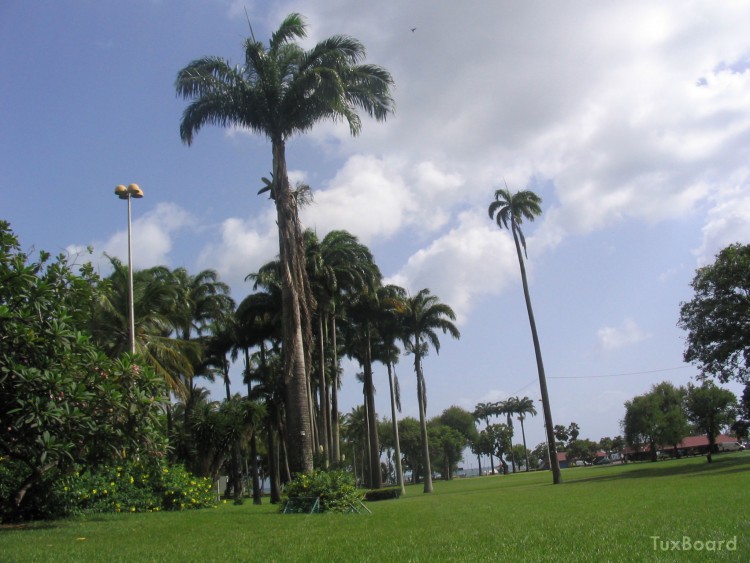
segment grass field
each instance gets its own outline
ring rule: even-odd
[[[435,482],[435,493],[424,496],[419,485],[407,487],[407,495],[399,499],[368,504],[372,515],[281,515],[273,505],[222,505],[217,508],[192,512],[110,515],[0,529],[0,561],[107,561],[499,561],[750,561],[750,452],[715,455],[713,465],[700,458],[621,466],[587,467],[563,470],[564,484],[553,487],[549,473],[533,473]]]

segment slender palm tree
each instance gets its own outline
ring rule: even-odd
[[[369,440],[369,450],[370,488],[379,488],[383,485],[379,467],[380,454],[379,439],[377,432],[377,416],[375,404],[375,390],[373,378],[373,362],[376,358],[372,350],[377,343],[374,327],[375,313],[378,307],[377,294],[373,291],[364,292],[355,300],[348,305],[348,320],[345,331],[345,351],[349,357],[357,360],[362,368],[363,393],[368,420]]]
[[[487,403],[483,402],[476,405],[473,414],[475,421],[483,421],[485,424],[485,428],[489,426],[489,422],[490,418],[497,415],[496,403]],[[491,467],[491,474],[494,474],[494,463],[493,454],[491,448],[487,448],[489,449],[488,453]],[[478,458],[481,456],[481,452],[477,452]],[[480,476],[481,474],[481,459],[480,461]]]
[[[399,381],[395,371],[395,365],[398,361],[399,351],[396,342],[401,333],[401,325],[399,321],[399,311],[403,311],[403,302],[406,297],[406,291],[401,287],[394,285],[388,285],[377,288],[379,308],[376,312],[375,324],[383,350],[382,357],[378,358],[386,364],[389,381],[392,431],[395,454],[395,459],[397,483],[404,494],[405,490],[398,427],[397,412],[401,412],[400,389]]]
[[[522,435],[525,457],[525,462],[526,472],[529,472],[529,467],[528,450],[526,446],[525,432],[524,425],[524,421],[527,415],[536,416],[537,413],[533,399],[526,397],[520,398],[516,397],[516,414],[518,415],[518,419],[521,424]]]
[[[358,481],[361,483],[366,481],[365,474],[365,468],[369,467],[369,440],[370,436],[366,405],[361,405],[352,408],[350,413],[344,415],[342,432],[346,441],[352,461],[355,478],[357,477],[357,463],[359,463],[359,477]]]
[[[337,339],[337,321],[346,315],[348,306],[362,294],[372,292],[379,286],[382,276],[369,249],[354,236],[345,231],[332,231],[324,237],[321,246],[321,252],[325,263],[332,265],[336,275],[338,290],[330,295],[327,312],[330,320],[331,380],[330,384],[332,461],[336,463],[340,462],[340,436],[339,425],[338,392],[341,383]]]
[[[498,227],[511,230],[513,236],[519,263],[525,300],[534,347],[540,385],[547,438],[551,461],[554,485],[561,483],[561,475],[556,453],[551,410],[539,340],[530,297],[524,261],[526,253],[526,241],[520,226],[524,219],[531,221],[541,214],[541,198],[534,192],[527,190],[511,194],[507,187],[495,191],[495,200],[489,206],[488,211],[490,218],[496,220]]]
[[[306,51],[295,40],[306,38],[306,24],[299,14],[293,13],[285,18],[266,46],[251,36],[244,44],[245,62],[239,67],[217,57],[206,57],[194,61],[179,71],[176,81],[177,94],[192,101],[184,111],[180,128],[181,139],[189,145],[198,131],[207,124],[240,126],[267,137],[272,145],[273,179],[266,188],[276,205],[282,271],[284,334],[284,370],[287,393],[291,463],[294,472],[310,472],[313,466],[312,432],[307,384],[311,330],[309,286],[304,263],[304,247],[297,206],[288,180],[285,147],[288,139],[311,129],[317,122],[325,120],[346,120],[353,135],[359,134],[361,123],[357,110],[362,110],[379,121],[384,121],[394,106],[390,91],[393,81],[391,75],[379,66],[359,63],[365,56],[364,46],[354,38],[336,35],[322,41]]]
[[[331,231],[321,241],[311,229],[304,232],[308,274],[316,306],[318,345],[318,367],[321,419],[321,444],[328,455],[329,464],[338,461],[338,447],[333,445],[338,439],[337,385],[333,380],[337,370],[337,364],[326,362],[326,348],[335,354],[329,336],[335,329],[335,323],[330,334],[328,330],[329,320],[334,320],[345,296],[358,293],[377,284],[381,277],[370,250],[358,241],[357,237],[346,231],[338,230]],[[330,377],[326,379],[325,374],[329,373]],[[336,408],[332,408],[332,403],[336,404]],[[331,370],[325,369],[328,364]]]
[[[453,323],[456,317],[452,309],[446,304],[440,302],[438,297],[430,294],[430,290],[426,288],[419,291],[416,295],[407,297],[403,302],[401,314],[403,333],[401,337],[407,352],[414,355],[414,367],[417,380],[417,390],[423,458],[423,462],[425,470],[424,492],[428,493],[433,491],[426,418],[426,390],[422,362],[423,358],[428,352],[430,344],[439,354],[440,343],[437,331],[450,334],[454,338],[460,338],[460,332]]]
[[[517,407],[518,403],[516,397],[510,397],[507,399],[495,403],[495,409],[497,414],[506,417],[506,422],[509,432],[510,447],[512,444],[514,434],[513,417],[517,412]],[[513,473],[517,472],[516,471],[514,458],[511,456],[511,464]]]

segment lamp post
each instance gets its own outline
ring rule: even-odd
[[[131,354],[135,354],[135,337],[134,314],[133,279],[132,250],[131,227],[131,198],[142,198],[144,194],[140,187],[136,184],[130,184],[129,186],[119,185],[115,188],[115,193],[120,199],[127,200],[128,250],[128,267],[129,315],[129,327],[130,349]]]

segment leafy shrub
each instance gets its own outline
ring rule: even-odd
[[[317,470],[309,474],[300,474],[285,487],[282,511],[290,499],[301,498],[311,498],[318,497],[320,512],[348,512],[358,503],[362,501],[362,495],[357,491],[353,477],[350,473],[342,471],[327,471]]]
[[[216,506],[216,497],[212,483],[209,479],[195,477],[179,465],[170,466],[157,462],[129,462],[114,466],[104,466],[97,469],[73,475],[61,482],[62,494],[67,500],[69,513],[134,512],[153,512],[163,510],[185,510]]]
[[[364,500],[371,501],[375,501],[393,499],[399,498],[401,495],[401,487],[388,487],[390,488],[385,488],[373,490],[368,490],[364,496]]]
[[[3,483],[0,487],[0,518],[4,521],[56,516],[57,507],[52,506],[50,492],[59,481],[80,466],[90,467],[109,462],[124,451],[129,458],[163,456],[167,447],[162,420],[163,406],[168,400],[164,379],[148,366],[139,364],[138,356],[125,355],[115,360],[104,354],[88,332],[92,320],[91,313],[106,287],[87,262],[75,274],[66,256],[62,255],[53,260],[48,253],[40,252],[37,262],[24,252],[7,222],[0,220],[0,430],[0,446]]]
[[[16,493],[27,478],[28,468],[23,462],[0,456],[0,522],[19,520],[53,519],[63,517],[69,514],[66,501],[57,491],[57,480],[48,473],[34,482],[26,495],[26,500],[20,510],[15,506],[14,499]]]

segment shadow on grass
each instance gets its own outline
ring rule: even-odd
[[[568,480],[566,484],[573,485],[582,483],[628,479],[651,478],[666,478],[678,476],[699,476],[709,474],[729,474],[750,471],[750,456],[739,456],[725,457],[714,455],[713,462],[709,464],[703,457],[701,462],[697,459],[691,460],[695,463],[679,463],[679,460],[671,460],[655,462],[641,462],[627,470],[611,474],[605,474]]]
[[[27,531],[34,531],[56,529],[68,527],[83,523],[100,522],[106,522],[124,516],[131,516],[126,514],[121,515],[113,513],[94,513],[82,515],[72,516],[55,520],[37,520],[14,522],[0,523],[0,535],[4,532]]]
[[[33,531],[48,529],[59,528],[59,525],[51,522],[43,522],[33,521],[35,522],[12,523],[0,524],[0,535],[4,532]]]

